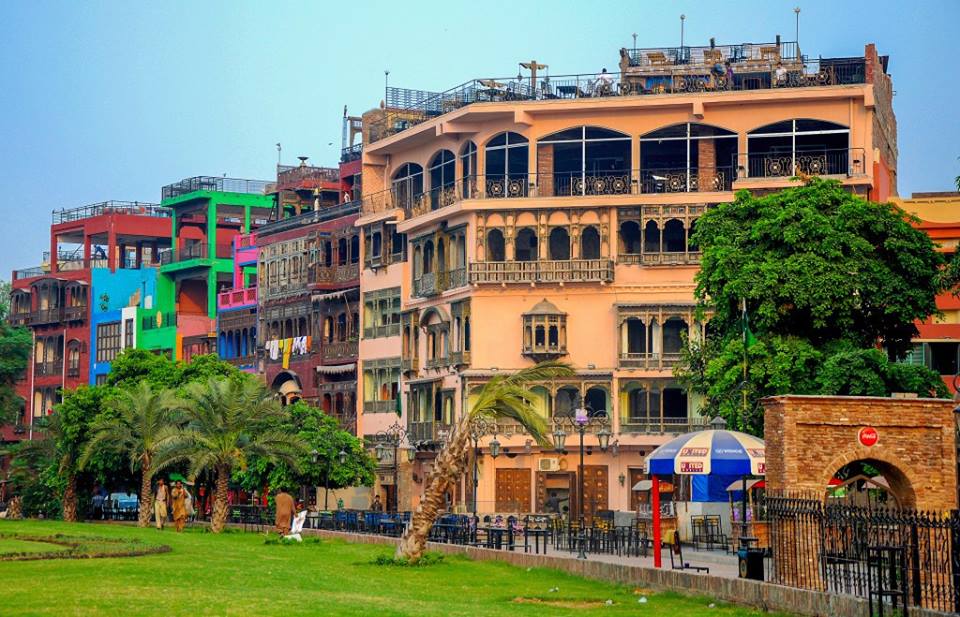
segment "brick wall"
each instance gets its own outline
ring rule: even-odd
[[[765,399],[766,481],[768,489],[783,489],[823,494],[828,482],[839,469],[850,462],[868,460],[882,471],[902,506],[928,510],[949,510],[957,507],[957,466],[956,433],[953,401],[940,399],[899,399],[871,397],[813,396],[782,396]],[[858,442],[858,432],[865,427],[874,427],[880,436],[877,444],[867,447]]]

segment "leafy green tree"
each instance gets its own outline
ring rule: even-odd
[[[298,458],[307,450],[302,440],[289,432],[276,428],[284,413],[273,393],[254,380],[213,377],[204,382],[194,382],[187,385],[183,406],[186,426],[164,444],[153,465],[154,472],[180,461],[188,463],[188,476],[194,478],[206,471],[212,471],[216,477],[211,529],[215,534],[222,530],[226,522],[228,506],[228,487],[233,469],[246,469],[251,457],[258,456],[273,462],[282,462],[296,470]]]
[[[928,236],[911,226],[908,216],[892,205],[871,203],[843,189],[838,182],[812,178],[803,185],[758,197],[741,190],[733,202],[716,205],[699,218],[692,240],[704,253],[695,291],[703,314],[710,313],[707,341],[690,344],[674,372],[689,390],[704,395],[703,413],[723,416],[733,428],[762,433],[761,397],[778,394],[823,394],[913,392],[925,395],[946,393],[940,378],[927,368],[893,364],[905,353],[917,332],[914,322],[937,312],[935,297],[947,284],[942,273],[943,259]],[[745,301],[756,342],[749,341],[746,355],[748,374],[744,380],[744,325],[741,304]]]
[[[12,285],[10,281],[0,280],[0,322],[5,322],[8,316],[10,307],[10,300],[12,289]]]
[[[105,410],[96,417],[89,427],[90,438],[79,461],[81,468],[86,467],[97,453],[110,452],[122,455],[128,459],[130,472],[141,472],[138,525],[142,527],[148,526],[152,513],[152,465],[161,446],[176,435],[178,423],[178,403],[172,390],[154,388],[149,381],[142,381],[137,386],[120,389],[115,396],[106,401]]]
[[[29,361],[32,345],[32,335],[27,328],[19,327],[15,328],[0,322],[0,425],[16,423],[19,418],[20,411],[23,409],[24,401],[15,391],[16,381],[23,376]]]
[[[322,486],[335,489],[353,486],[373,486],[376,463],[365,450],[363,442],[351,433],[340,428],[336,419],[326,414],[320,409],[301,401],[285,407],[286,416],[278,423],[277,429],[297,435],[304,442],[305,450],[297,459],[296,468],[259,457],[252,457],[246,470],[235,470],[233,479],[247,490],[282,487],[291,490],[304,486]],[[347,455],[342,463],[339,455],[341,451]]]
[[[573,374],[572,369],[564,362],[546,361],[508,375],[498,375],[490,379],[479,391],[473,400],[471,408],[463,413],[454,428],[449,440],[438,454],[435,462],[432,476],[420,506],[397,547],[396,557],[415,564],[423,555],[430,530],[443,508],[445,495],[467,468],[471,444],[470,435],[474,423],[483,420],[509,419],[518,422],[531,437],[544,446],[549,446],[547,425],[536,409],[538,398],[530,389],[533,385]]]
[[[212,377],[228,377],[235,380],[252,379],[252,377],[214,355],[195,356],[189,363],[179,362],[143,349],[127,349],[117,356],[111,364],[111,372],[108,378],[108,384],[114,386],[126,386],[135,385],[145,380],[153,386],[179,389],[189,383],[206,381]]]

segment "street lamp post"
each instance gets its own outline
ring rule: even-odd
[[[325,472],[324,485],[325,489],[324,510],[328,510],[329,480],[329,474],[331,465],[331,461],[327,458],[325,466]],[[341,465],[345,465],[348,454],[342,448],[338,453],[338,460]],[[319,454],[318,450],[315,449],[311,452],[314,465],[318,464]]]
[[[579,434],[578,498],[577,496],[579,525],[578,544],[578,559],[586,559],[585,546],[584,486],[584,436],[591,426],[600,426],[597,436],[601,451],[606,452],[608,448],[611,435],[610,431],[606,428],[607,420],[605,413],[592,416],[582,405],[582,399],[580,399],[575,410],[571,428]],[[553,435],[554,445],[558,452],[563,452],[567,434],[558,423]]]
[[[395,422],[385,430],[379,431],[374,435],[377,442],[375,449],[375,454],[378,461],[382,461],[385,456],[387,448],[393,448],[393,473],[392,471],[394,490],[394,513],[398,508],[399,486],[399,460],[398,456],[400,445],[408,436],[408,430],[397,422]],[[390,503],[387,503],[387,510],[390,510]],[[414,455],[415,457],[415,449],[411,446]]]

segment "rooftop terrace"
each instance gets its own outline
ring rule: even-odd
[[[264,194],[267,185],[267,181],[219,177],[197,176],[184,179],[178,182],[167,185],[162,188],[161,194],[162,200],[172,199],[193,192],[200,191],[227,192],[251,194]]]
[[[169,209],[161,207],[154,203],[109,200],[108,201],[91,204],[69,209],[54,210],[52,214],[52,221],[53,225],[72,222],[107,214],[121,214],[167,218],[171,217]]]
[[[543,75],[472,79],[446,91],[436,92],[390,87],[386,90],[385,106],[387,111],[382,119],[370,124],[369,141],[374,142],[470,104],[484,102],[559,100],[567,99],[809,87],[817,87],[866,83],[865,57],[813,58],[801,54],[797,43],[778,41],[770,43],[745,43],[733,45],[694,47],[637,48],[620,50],[619,71],[600,74]]]
[[[291,190],[320,188],[323,183],[339,183],[339,169],[335,168],[308,166],[304,163],[296,166],[277,165],[277,180],[272,189],[277,190]]]

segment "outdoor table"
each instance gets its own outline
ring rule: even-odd
[[[487,536],[486,548],[502,549],[504,544],[504,535],[507,534],[507,544],[509,549],[513,550],[512,541],[512,530],[506,527],[500,527],[487,526],[479,528],[486,532]]]
[[[532,528],[528,527],[524,529],[524,551],[525,553],[529,552],[530,544],[529,539],[532,537],[534,541],[534,545],[535,555],[540,553],[541,538],[542,539],[543,549],[543,553],[547,555],[547,539],[550,534],[550,530],[541,528]]]

